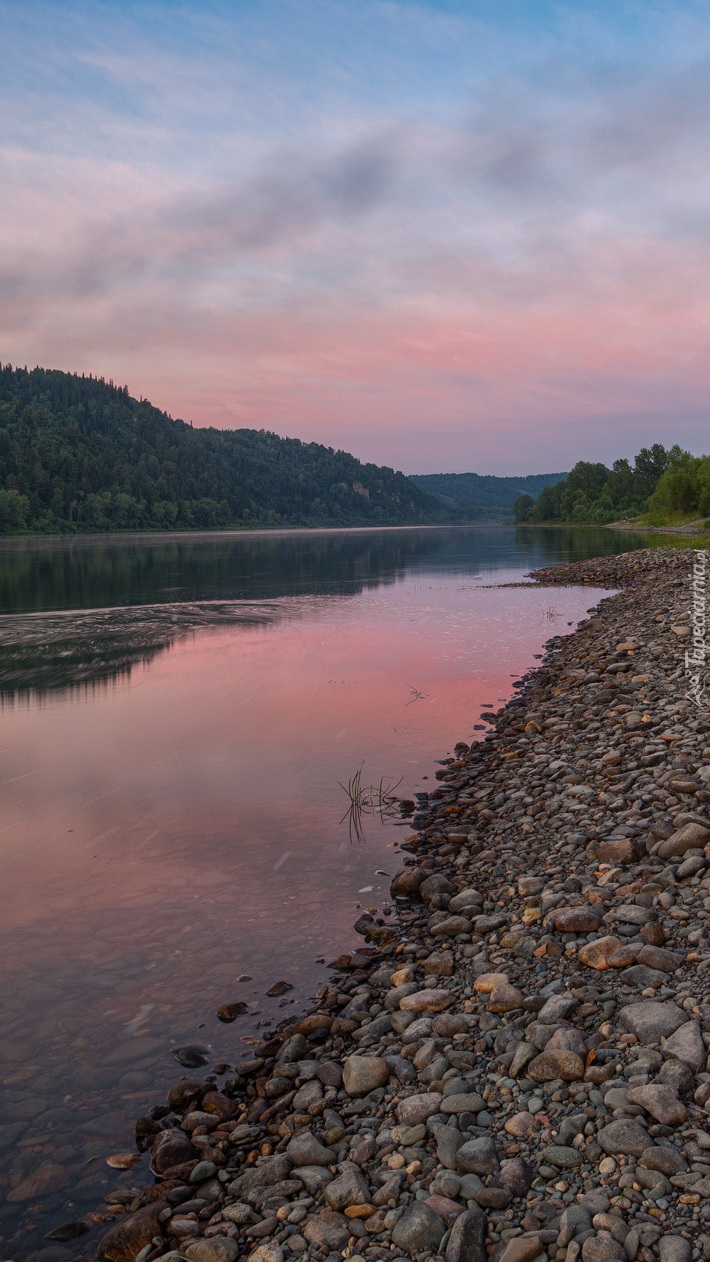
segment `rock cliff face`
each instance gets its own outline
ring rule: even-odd
[[[371,945],[339,959],[316,1012],[267,1039],[218,1086],[218,1074],[175,1084],[166,1106],[138,1126],[143,1143],[153,1141],[157,1183],[122,1208],[130,1212],[109,1230],[101,1250],[112,1262],[179,1254],[193,1262],[282,1262],[291,1255],[316,1259],[445,1258],[446,1262],[685,1262],[710,1255],[710,934],[710,717],[685,697],[683,647],[688,631],[690,553],[656,550],[560,568],[544,579],[623,587],[569,638],[551,640],[545,659],[479,745],[459,745],[433,794],[420,798],[412,834],[401,847],[406,864],[391,886],[396,905],[361,925]],[[152,1219],[142,1205],[162,1204]]]

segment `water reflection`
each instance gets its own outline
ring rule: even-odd
[[[572,561],[658,543],[658,537],[593,528],[510,526],[490,526],[376,530],[257,532],[211,534],[0,538],[0,612],[9,613],[77,608],[96,609],[127,605],[222,600],[265,600],[287,595],[353,592],[395,581],[407,572],[427,571],[474,574],[509,568],[519,571],[554,561]]]
[[[230,625],[246,627],[263,626],[282,617],[296,617],[297,602],[216,602],[128,607],[36,615],[19,614],[0,617],[0,698],[4,703],[29,694],[39,697],[65,689],[92,689],[129,676],[135,665],[147,666],[156,655],[171,647],[177,639],[204,629]]]
[[[539,535],[516,542],[519,532],[474,530],[351,532],[343,536],[288,536],[274,574],[267,573],[273,538],[155,542],[99,541],[2,548],[5,589],[16,602],[0,624],[23,626],[38,656],[5,687],[27,703],[4,708],[0,746],[0,855],[5,893],[0,941],[1,1056],[0,1225],[4,1256],[20,1260],[40,1248],[49,1228],[98,1206],[103,1195],[144,1178],[143,1167],[125,1173],[106,1166],[106,1157],[131,1147],[132,1119],[160,1097],[181,1071],[170,1049],[198,1039],[211,1044],[211,1061],[235,1062],[259,1027],[306,1002],[325,975],[321,962],[358,941],[350,927],[362,908],[383,904],[397,859],[393,844],[408,831],[365,813],[360,840],[349,838],[342,788],[362,765],[365,785],[398,780],[406,797],[431,786],[432,763],[461,739],[470,741],[481,710],[510,694],[510,676],[530,667],[545,638],[568,629],[602,595],[591,589],[555,591],[556,619],[545,616],[546,594],[534,589],[487,590],[475,576],[516,578],[536,563],[566,557],[575,540],[560,540],[557,557]],[[194,608],[150,586],[178,567],[194,597]],[[98,669],[112,687],[76,692],[75,668]],[[39,572],[55,555],[60,568],[48,597],[35,588]],[[216,1009],[224,1003],[245,1003],[247,1011],[232,1026],[219,1023]],[[67,608],[81,596],[88,604],[82,612],[27,614],[47,602]],[[282,978],[295,987],[284,997],[266,994]],[[240,605],[233,592],[237,581],[251,597]],[[620,540],[603,531],[604,546]]]
[[[169,536],[100,536],[0,541],[0,698],[5,701],[31,693],[39,696],[68,687],[95,687],[128,676],[135,665],[145,666],[181,637],[209,626],[263,624],[298,615],[298,597],[343,598],[425,573],[473,576],[485,583],[493,575],[501,581],[552,561],[570,561],[646,545],[644,536],[620,534],[601,529],[476,527]]]

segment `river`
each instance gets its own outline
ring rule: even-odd
[[[359,941],[351,926],[363,908],[386,908],[390,875],[399,865],[395,848],[411,828],[398,814],[352,810],[344,787],[360,772],[360,787],[403,798],[435,789],[438,760],[489,730],[480,715],[510,698],[515,679],[533,666],[549,636],[568,633],[604,592],[511,586],[533,567],[644,546],[652,540],[605,530],[478,526],[453,528],[0,540],[0,841],[4,889],[1,946],[0,1236],[4,1258],[60,1262],[88,1243],[47,1243],[46,1231],[101,1206],[104,1197],[149,1178],[146,1157],[132,1170],[115,1169],[106,1159],[132,1150],[133,1123],[183,1071],[173,1049],[201,1042],[207,1066],[233,1063],[268,1025],[305,1006],[328,976],[326,962]],[[215,1013],[225,1002],[244,1005],[236,1021],[224,1025]]]

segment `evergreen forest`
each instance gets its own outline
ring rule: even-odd
[[[546,487],[551,486],[568,477],[566,472],[505,477],[468,472],[410,475],[411,479],[423,490],[439,499],[442,505],[462,520],[511,520],[516,500],[522,495],[527,495],[532,499]]]
[[[277,435],[266,430],[198,428],[170,416],[109,381],[54,370],[17,368],[0,364],[0,533],[189,529],[381,526],[440,522],[448,518],[441,504],[400,473],[371,463],[364,464],[346,452]]]

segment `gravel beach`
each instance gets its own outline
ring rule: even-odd
[[[651,549],[538,571],[537,581],[618,588],[571,636],[552,638],[540,668],[528,676],[479,744],[462,744],[437,772],[438,788],[418,798],[387,907],[364,913],[356,925],[364,946],[332,963],[333,978],[311,1013],[278,1029],[244,1061],[184,1077],[136,1128],[138,1146],[152,1148],[153,1185],[110,1194],[103,1215],[114,1218],[98,1247],[108,1262],[210,1262],[413,1258],[451,1262],[687,1262],[710,1254],[710,715],[687,698],[684,652],[691,642],[693,551]],[[82,1225],[66,1224],[53,1238],[68,1240]]]

